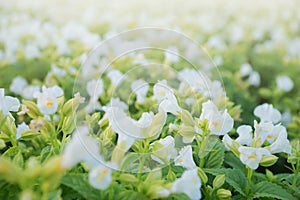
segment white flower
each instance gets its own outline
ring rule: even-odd
[[[260,161],[263,155],[271,155],[271,153],[267,150],[263,148],[257,148],[241,146],[238,149],[238,150],[240,153],[240,160],[246,165],[250,168],[255,170],[256,169],[258,168]]]
[[[10,116],[10,111],[17,112],[20,106],[20,103],[18,99],[10,96],[4,96],[4,89],[2,88],[0,88],[0,111],[2,111],[2,114],[5,116],[9,114]]]
[[[224,135],[230,131],[233,128],[234,122],[230,115],[226,112],[228,111],[226,109],[223,113],[223,114],[218,113],[211,115],[211,117],[209,120],[209,130],[210,130],[212,134],[217,135]]]
[[[63,95],[63,91],[59,86],[55,86],[48,88],[47,89],[44,85],[42,88],[42,92],[36,92],[34,95],[35,98],[37,98],[37,105],[40,110],[44,115],[48,115],[53,114],[57,111],[58,105],[58,103],[57,98]]]
[[[245,63],[241,65],[240,68],[240,73],[242,77],[250,75],[253,70],[250,64],[249,63]]]
[[[197,200],[201,199],[201,194],[200,190],[201,186],[201,181],[198,175],[197,168],[189,170],[184,171],[184,172],[181,177],[175,180],[173,184],[171,189],[171,193],[183,193],[187,195],[191,200]]]
[[[270,148],[270,152],[274,154],[275,153],[286,152],[284,153],[291,154],[292,150],[292,147],[288,139],[287,138],[287,132],[285,127],[281,126],[277,126],[276,128],[278,132],[277,131],[278,136],[275,142],[271,144]]]
[[[260,144],[263,144],[267,138],[268,136],[271,137],[268,135],[272,135],[272,134],[274,127],[273,123],[269,122],[265,122],[257,123],[257,121],[254,121],[254,128],[255,126],[254,137],[256,139],[260,139]]]
[[[23,133],[26,131],[30,130],[29,126],[24,123],[26,122],[21,123],[23,124],[19,124],[16,130],[16,138],[17,140],[22,136],[22,132]]]
[[[35,85],[29,85],[25,87],[21,95],[26,99],[33,99],[34,97],[34,95],[35,93],[40,91],[40,87]]]
[[[18,76],[14,78],[10,86],[10,91],[16,94],[20,95],[22,94],[24,89],[27,85],[28,84],[26,80],[23,78],[19,76]]]
[[[230,150],[230,148],[232,145],[232,138],[227,134],[225,134],[222,139],[222,141],[224,145],[227,150]]]
[[[166,97],[159,105],[159,111],[166,112],[166,113],[169,112],[175,115],[178,115],[182,110],[179,106],[176,98],[174,94],[172,93],[168,93],[167,95],[166,93]]]
[[[118,98],[111,98],[109,103],[105,106],[102,107],[102,110],[106,111],[105,112],[104,116],[99,120],[98,124],[102,124],[101,123],[108,118],[108,116],[107,112],[111,107],[115,107],[119,108],[124,111],[127,110],[128,110],[128,105],[124,102],[122,101]]]
[[[53,74],[59,77],[65,77],[67,73],[66,70],[58,67],[54,64],[51,65],[51,70]]]
[[[26,59],[38,58],[40,55],[40,51],[37,46],[31,45],[26,45],[25,50],[25,55]]]
[[[93,187],[97,189],[104,190],[108,188],[112,181],[112,170],[102,165],[99,166],[94,168],[89,172],[88,178],[89,182]]]
[[[180,166],[184,167],[188,169],[192,169],[196,167],[196,165],[193,159],[192,151],[192,147],[189,145],[184,147],[180,150],[180,151],[178,156],[175,159],[175,164],[176,166]]]
[[[252,85],[257,87],[259,86],[261,81],[260,76],[260,74],[258,72],[254,71],[252,72],[251,72],[248,80],[251,86]]]
[[[213,113],[218,113],[218,109],[216,105],[210,100],[207,100],[209,101],[203,103],[202,106],[202,111],[200,116],[200,120],[206,119],[208,120]]]
[[[141,118],[137,121],[133,119],[126,115],[126,113],[121,108],[115,107],[111,107],[107,110],[106,114],[112,129],[114,132],[118,133],[118,144],[123,143],[125,143],[125,150],[127,150],[131,147],[135,140],[138,140],[151,137],[156,137],[159,135],[166,120],[166,114],[161,112],[157,113],[154,117],[153,113],[143,113]],[[149,135],[148,129],[152,124],[153,121],[155,116],[160,117],[161,121],[157,122],[156,127],[156,132],[154,133],[152,132],[150,133],[155,135]]]
[[[264,122],[271,122],[276,123],[280,121],[281,119],[281,114],[277,109],[273,108],[273,105],[265,103],[266,104],[261,105],[256,107],[254,111],[254,115],[258,117]]]
[[[97,79],[94,79],[90,80],[87,84],[87,85],[86,89],[88,93],[91,98],[92,99],[93,99],[97,100],[104,91],[103,85],[103,81],[101,79],[95,80]]]
[[[165,51],[165,59],[171,62],[178,62],[179,60],[178,49],[175,47],[173,46],[168,47]]]
[[[143,104],[144,103],[144,99],[146,96],[149,89],[149,84],[146,82],[140,79],[138,80],[133,81],[131,85],[131,90],[132,88],[133,93],[135,93],[137,97],[137,101],[139,104]]]
[[[278,88],[286,92],[288,92],[292,90],[294,86],[294,84],[290,77],[286,76],[278,76],[276,79],[276,83]]]
[[[103,162],[101,157],[100,154],[99,146],[97,141],[89,136],[88,137],[89,129],[87,126],[81,126],[74,131],[71,139],[66,145],[63,151],[62,158],[62,165],[66,168],[70,168],[74,166],[80,162],[85,162],[88,166],[89,168],[93,168],[100,165]]]
[[[251,146],[252,142],[252,136],[251,131],[252,133],[252,127],[247,125],[242,125],[237,128],[237,132],[239,135],[239,136],[236,140],[239,144],[244,145]]]
[[[168,164],[166,163],[170,161],[170,159],[174,159],[177,154],[177,150],[175,148],[175,141],[173,137],[172,136],[168,136],[164,138],[151,144],[151,148],[153,149],[151,156],[151,158],[161,164]]]
[[[99,103],[97,99],[95,99],[92,97],[89,101],[85,108],[85,110],[87,113],[91,113],[95,111],[95,110],[99,110],[103,108],[102,107],[100,103]]]
[[[209,123],[209,129],[213,135],[223,135],[229,132],[233,127],[234,121],[228,113],[227,110],[222,111],[224,112],[219,112],[217,106],[210,100],[208,101],[203,103],[202,106],[202,112],[200,116],[200,120],[207,119]]]
[[[125,80],[126,78],[127,80],[127,76],[123,74],[118,70],[114,70],[116,69],[109,71],[107,75],[111,82],[111,84],[116,86],[120,84],[121,84],[121,82]]]
[[[153,87],[153,93],[154,97],[159,103],[164,99],[165,99],[167,94],[169,93],[173,93],[172,89],[167,85],[167,81],[165,80],[161,80],[163,81],[158,81]]]

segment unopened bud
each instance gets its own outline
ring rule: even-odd
[[[200,178],[203,184],[206,184],[208,182],[208,178],[205,172],[200,168],[198,168],[198,175]]]
[[[230,190],[222,189],[223,188],[217,190],[217,196],[221,199],[225,199],[223,200],[228,199],[232,196],[232,195]]]
[[[216,176],[213,182],[213,188],[216,189],[220,188],[224,183],[225,181],[225,174],[220,175]]]
[[[38,118],[39,116],[43,116],[43,115],[38,108],[36,104],[32,101],[27,100],[23,100],[22,103],[24,105],[25,105],[28,111],[26,112],[28,115],[30,117],[34,119]]]
[[[273,165],[277,162],[278,158],[278,157],[274,155],[270,155],[268,156],[263,156],[260,161],[260,165],[266,167],[272,166]]]
[[[121,174],[119,178],[121,182],[128,183],[133,183],[138,182],[138,180],[134,175],[130,174]]]

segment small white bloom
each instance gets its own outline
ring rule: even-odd
[[[254,121],[254,128],[255,126],[254,137],[256,139],[260,139],[260,144],[263,144],[267,138],[268,136],[272,135],[272,134],[274,127],[273,123],[269,122],[265,122],[257,123],[257,121]]]
[[[175,115],[178,115],[182,110],[178,104],[177,100],[174,94],[170,93],[168,93],[167,95],[166,93],[166,97],[159,105],[159,111],[166,112],[166,113],[169,112]]]
[[[89,182],[93,187],[97,189],[104,190],[108,188],[112,181],[112,170],[102,165],[99,166],[94,168],[89,172],[88,178]]]
[[[154,97],[159,103],[164,99],[165,99],[167,94],[169,93],[173,93],[172,89],[167,85],[167,81],[165,80],[161,80],[163,81],[158,81],[153,87],[153,93]]]
[[[178,49],[176,47],[172,46],[171,46],[167,48],[165,52],[165,59],[171,62],[178,62],[179,60],[179,56]]]
[[[211,118],[209,117],[214,113],[218,113],[218,109],[216,105],[210,100],[207,100],[209,101],[203,103],[202,106],[202,111],[200,116],[200,120],[207,119],[207,120]]]
[[[149,84],[143,80],[140,79],[138,80],[133,81],[131,85],[131,90],[132,88],[133,93],[135,93],[137,97],[137,101],[139,104],[143,104],[144,103],[144,99],[146,96],[149,89]]]
[[[100,157],[100,152],[98,142],[94,139],[89,136],[88,137],[89,129],[87,126],[81,126],[74,131],[71,139],[66,145],[63,151],[62,158],[62,165],[66,168],[70,168],[74,166],[80,162],[85,162],[88,166],[89,168],[93,168],[97,166],[103,162],[101,155]]]
[[[178,156],[175,159],[175,164],[176,166],[180,166],[184,167],[188,169],[192,169],[196,167],[196,165],[193,159],[192,151],[192,147],[189,145],[184,147],[180,150],[180,151]]]
[[[66,70],[58,67],[54,64],[51,65],[51,70],[55,76],[56,75],[58,77],[65,77],[67,73]]]
[[[228,113],[226,109],[223,113],[223,114],[218,113],[211,115],[211,117],[209,120],[209,128],[212,134],[217,135],[223,135],[227,133],[233,128],[234,122],[234,121]]]
[[[0,111],[2,111],[2,114],[5,116],[9,114],[10,116],[10,111],[17,112],[20,106],[20,103],[18,99],[10,96],[4,96],[4,89],[2,88],[0,88]]]
[[[172,136],[168,136],[164,138],[151,144],[151,148],[153,149],[151,156],[151,158],[161,164],[168,164],[166,163],[170,161],[170,159],[174,159],[177,154],[177,150],[175,148],[175,141],[173,137]]]
[[[286,92],[288,92],[292,90],[294,86],[294,84],[290,77],[286,76],[278,76],[276,79],[276,83],[278,88]]]
[[[26,45],[25,50],[25,55],[26,59],[31,59],[40,57],[40,51],[37,46],[31,45]]]
[[[86,89],[88,93],[91,98],[91,99],[96,100],[99,98],[104,91],[103,81],[101,79],[95,80],[97,79],[94,79],[90,80],[87,84],[87,85]]]
[[[34,95],[35,98],[37,98],[37,105],[40,110],[44,115],[48,115],[53,114],[55,113],[58,107],[58,103],[57,98],[63,95],[63,91],[59,86],[55,86],[48,88],[47,89],[44,85],[42,88],[42,92],[36,92]]]
[[[166,118],[166,114],[164,114],[163,119],[163,120],[158,123],[160,124],[156,124],[156,126],[161,128],[154,133],[152,133],[156,135],[148,135],[147,128],[151,126],[154,117],[153,113],[143,113],[141,118],[137,121],[126,115],[126,113],[121,108],[115,107],[109,107],[106,112],[107,116],[106,116],[109,120],[111,127],[114,132],[118,133],[118,144],[123,143],[125,143],[125,150],[127,150],[131,147],[135,140],[138,140],[150,137],[155,137],[159,135],[165,122]],[[155,114],[158,115],[162,113],[160,113]]]
[[[224,145],[227,150],[230,150],[230,148],[232,145],[232,138],[227,134],[226,133],[223,137],[222,141]]]
[[[239,135],[239,136],[236,140],[239,144],[244,145],[251,146],[252,142],[252,136],[251,131],[252,133],[252,127],[247,125],[242,125],[237,128],[237,132]]]
[[[263,148],[257,148],[241,146],[238,149],[238,150],[240,153],[240,160],[246,165],[250,168],[255,170],[256,169],[258,168],[260,161],[263,155],[271,155],[271,153],[267,150]]]
[[[111,84],[116,86],[120,84],[126,79],[127,79],[127,76],[123,74],[118,70],[114,70],[116,69],[109,71],[107,75],[111,82]]]
[[[169,131],[172,132],[174,130],[179,130],[178,126],[174,125],[176,124],[170,123],[169,126]]]
[[[252,72],[251,72],[248,80],[251,86],[252,85],[257,87],[259,86],[261,81],[260,74],[258,72],[254,71]]]
[[[264,122],[271,122],[276,123],[280,121],[281,119],[281,114],[277,109],[273,108],[273,106],[274,105],[266,103],[256,107],[254,111],[254,115],[258,117]]]
[[[183,193],[187,195],[191,200],[197,200],[201,199],[201,194],[200,190],[201,186],[201,181],[198,175],[198,171],[195,167],[195,169],[188,170],[184,171],[184,172],[180,178],[176,179],[172,186],[171,191],[171,193]]]
[[[272,145],[271,143],[270,150],[272,154],[277,153],[284,152],[288,154],[291,154],[292,150],[292,147],[288,139],[287,138],[287,133],[285,127],[282,126],[278,127],[278,128],[280,132],[278,132],[278,136],[276,140]]]
[[[27,85],[28,84],[26,80],[23,78],[19,76],[18,76],[14,78],[10,86],[10,91],[16,94],[20,95],[22,94],[24,89]]]
[[[24,133],[26,131],[30,130],[29,126],[24,123],[26,122],[21,123],[23,124],[19,124],[16,130],[17,131],[16,136],[17,141],[22,135],[22,133]]]
[[[250,75],[253,70],[250,64],[249,63],[245,63],[241,65],[240,68],[240,73],[242,77]]]
[[[34,97],[34,95],[35,93],[40,91],[40,87],[35,85],[29,85],[25,87],[21,95],[25,98],[23,99],[33,99]]]

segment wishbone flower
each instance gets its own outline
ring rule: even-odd
[[[55,86],[47,88],[48,87],[43,86],[42,88],[42,92],[36,92],[34,95],[35,98],[37,98],[37,105],[40,110],[44,115],[48,115],[53,114],[57,111],[58,106],[58,102],[57,98],[63,95],[63,91],[59,86]]]
[[[241,146],[238,149],[238,150],[240,153],[240,160],[246,165],[250,168],[255,170],[256,169],[258,168],[259,164],[260,161],[263,155],[271,155],[271,153],[266,149],[262,148],[258,148]]]
[[[201,185],[201,181],[199,177],[197,172],[197,168],[193,168],[195,169],[192,169],[184,171],[181,177],[175,180],[173,184],[171,189],[171,193],[184,193],[192,200],[197,200],[201,199],[201,195],[202,196],[200,191]]]
[[[189,145],[184,147],[179,151],[179,155],[173,160],[175,160],[175,164],[176,166],[180,166],[184,167],[188,169],[192,169],[196,167],[196,165],[193,159],[192,151],[192,147]]]
[[[0,88],[0,110],[4,116],[8,115],[12,115],[10,113],[10,111],[17,112],[20,106],[20,103],[18,99],[10,96],[4,96],[4,89],[2,88]]]
[[[254,115],[260,118],[262,122],[271,122],[276,123],[280,121],[281,119],[281,114],[277,109],[273,108],[273,105],[266,103],[256,107],[254,111]]]

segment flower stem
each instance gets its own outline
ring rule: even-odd
[[[250,186],[253,173],[253,170],[249,168],[248,169],[247,178],[246,193],[248,195],[250,190]]]
[[[296,168],[294,171],[293,184],[293,186],[296,186],[297,182],[297,178],[299,173],[300,168],[299,161],[297,161]]]

